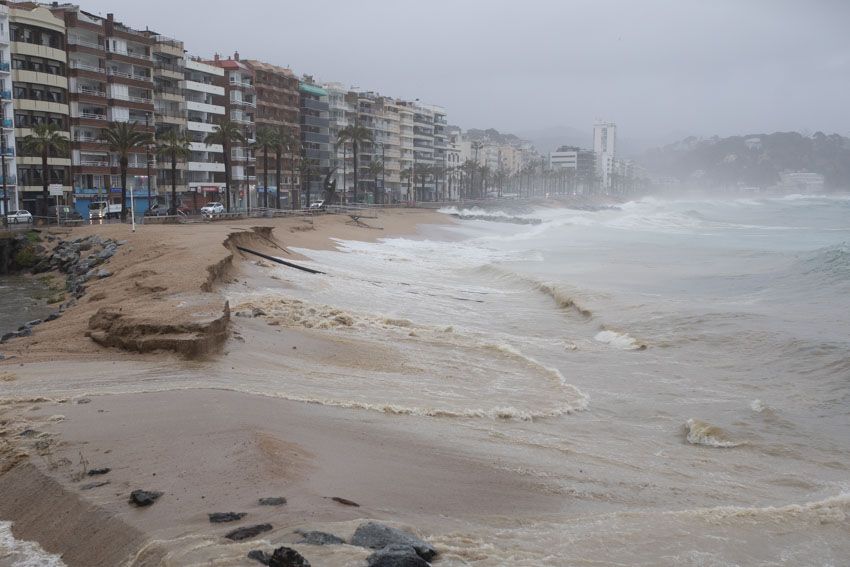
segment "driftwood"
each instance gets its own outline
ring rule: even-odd
[[[237,249],[243,252],[250,253],[273,262],[313,274],[325,274],[325,272],[306,267],[272,256],[259,252],[245,248],[240,246],[236,246]]]
[[[383,230],[383,228],[371,226],[361,221],[362,218],[373,219],[377,219],[377,216],[367,216],[356,214],[349,214],[351,220],[346,223],[348,224],[352,224],[359,227],[372,229]]]

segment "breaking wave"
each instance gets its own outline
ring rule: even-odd
[[[742,445],[743,443],[732,440],[723,429],[701,420],[691,418],[685,424],[686,441],[691,444],[719,448],[730,448]]]
[[[556,284],[544,282],[508,270],[493,264],[486,264],[478,268],[478,271],[484,274],[492,276],[502,281],[508,281],[531,288],[548,296],[553,300],[560,309],[574,312],[580,315],[586,319],[590,319],[593,315],[592,311],[583,307],[571,296]]]
[[[850,519],[850,493],[845,492],[838,495],[818,501],[774,507],[747,507],[727,506],[670,512],[666,513],[670,515],[700,518],[712,522],[720,522],[732,520],[766,521],[777,522],[811,522],[819,525],[844,522]]]
[[[841,244],[819,249],[810,254],[809,256],[800,260],[798,264],[802,272],[808,275],[815,275],[820,276],[826,280],[846,282],[850,281],[850,246],[846,242]]]

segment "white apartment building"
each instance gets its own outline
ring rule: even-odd
[[[17,182],[15,148],[14,121],[13,91],[11,76],[11,64],[9,22],[9,8],[5,5],[0,5],[0,100],[2,119],[2,137],[5,144],[5,152],[3,156],[5,160],[5,179],[0,170],[0,213],[7,214],[3,202],[7,203],[9,211],[20,209],[16,187]]]
[[[597,121],[594,126],[594,143],[593,147],[596,158],[596,162],[597,172],[602,181],[602,187],[605,191],[611,188],[612,176],[614,169],[616,158],[616,124],[612,122],[601,121]]]
[[[190,141],[190,156],[188,160],[187,191],[196,203],[203,203],[225,192],[225,183],[216,181],[216,173],[220,174],[225,172],[223,148],[220,144],[206,144],[204,140],[208,134],[214,132],[216,121],[225,114],[225,107],[214,103],[217,97],[225,97],[225,88],[219,85],[225,72],[223,68],[205,63],[197,58],[186,57],[184,61],[184,75],[183,88],[187,121],[187,129]]]
[[[562,146],[555,151],[548,153],[548,165],[549,169],[577,169],[578,161],[578,155],[579,149],[574,147]]]

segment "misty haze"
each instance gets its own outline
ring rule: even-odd
[[[269,0],[0,2],[0,567],[229,566],[307,567],[842,566],[850,555],[850,223],[849,3],[837,1],[599,1],[273,2]]]

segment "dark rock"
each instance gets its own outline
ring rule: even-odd
[[[35,437],[39,432],[33,429],[26,429],[20,433],[19,436],[24,437]]]
[[[91,399],[89,398],[81,398],[75,401],[78,404],[87,404],[91,402]]]
[[[310,567],[310,564],[300,553],[293,549],[288,547],[283,546],[274,550],[269,562],[269,567]]]
[[[46,317],[44,321],[49,322],[58,319],[61,315],[62,314],[58,312],[54,312]]]
[[[92,469],[89,470],[87,474],[90,476],[94,476],[108,474],[111,470],[111,468],[105,467],[104,468]],[[83,403],[79,401],[78,401],[78,403]]]
[[[260,308],[253,308],[251,313],[252,317],[257,317],[266,316],[267,314],[265,311]]]
[[[237,521],[248,515],[244,513],[224,512],[226,513],[212,513],[208,514],[209,520],[212,523],[221,523]]]
[[[259,524],[257,525],[249,526],[236,529],[226,534],[225,537],[234,541],[239,541],[253,537],[265,532],[273,530],[272,524]]]
[[[17,333],[15,332],[8,332],[1,335],[0,336],[0,343],[4,343],[13,338],[17,337]]]
[[[329,533],[317,531],[309,531],[305,532],[297,531],[302,536],[302,540],[298,543],[322,546],[325,545],[330,545],[343,544],[346,542],[341,538]]]
[[[144,507],[152,505],[157,499],[161,497],[163,493],[155,491],[136,490],[131,493],[130,502],[140,507]]]
[[[43,321],[40,319],[36,319],[25,323],[27,324],[25,325],[30,327],[40,325]]]
[[[430,564],[417,554],[416,550],[413,547],[405,545],[390,545],[375,552],[367,558],[367,562],[368,567],[428,567]]]
[[[106,260],[115,255],[116,249],[111,247],[107,247],[97,254],[96,257],[101,260]]]
[[[421,558],[429,561],[437,555],[437,551],[432,546],[413,535],[395,528],[372,522],[368,522],[358,526],[351,540],[351,544],[372,549],[379,549],[395,545],[412,547]]]
[[[89,483],[81,486],[81,490],[89,490],[100,487],[111,484],[110,483],[110,481],[106,480],[108,481],[102,481]]]
[[[248,558],[252,559],[259,562],[264,565],[268,565],[271,559],[271,555],[264,551],[260,550],[252,550],[247,554]]]
[[[277,506],[284,505],[288,502],[285,497],[266,497],[264,498],[260,498],[258,502],[260,505],[269,506]]]
[[[17,332],[17,336],[20,337],[26,337],[31,336],[33,331],[30,327],[24,327]]]
[[[122,246],[128,243],[128,240],[120,240],[114,243],[118,246]]]
[[[356,507],[360,507],[361,506],[357,503],[353,501],[344,498],[338,497],[332,497],[331,499],[336,502],[346,506]]]

